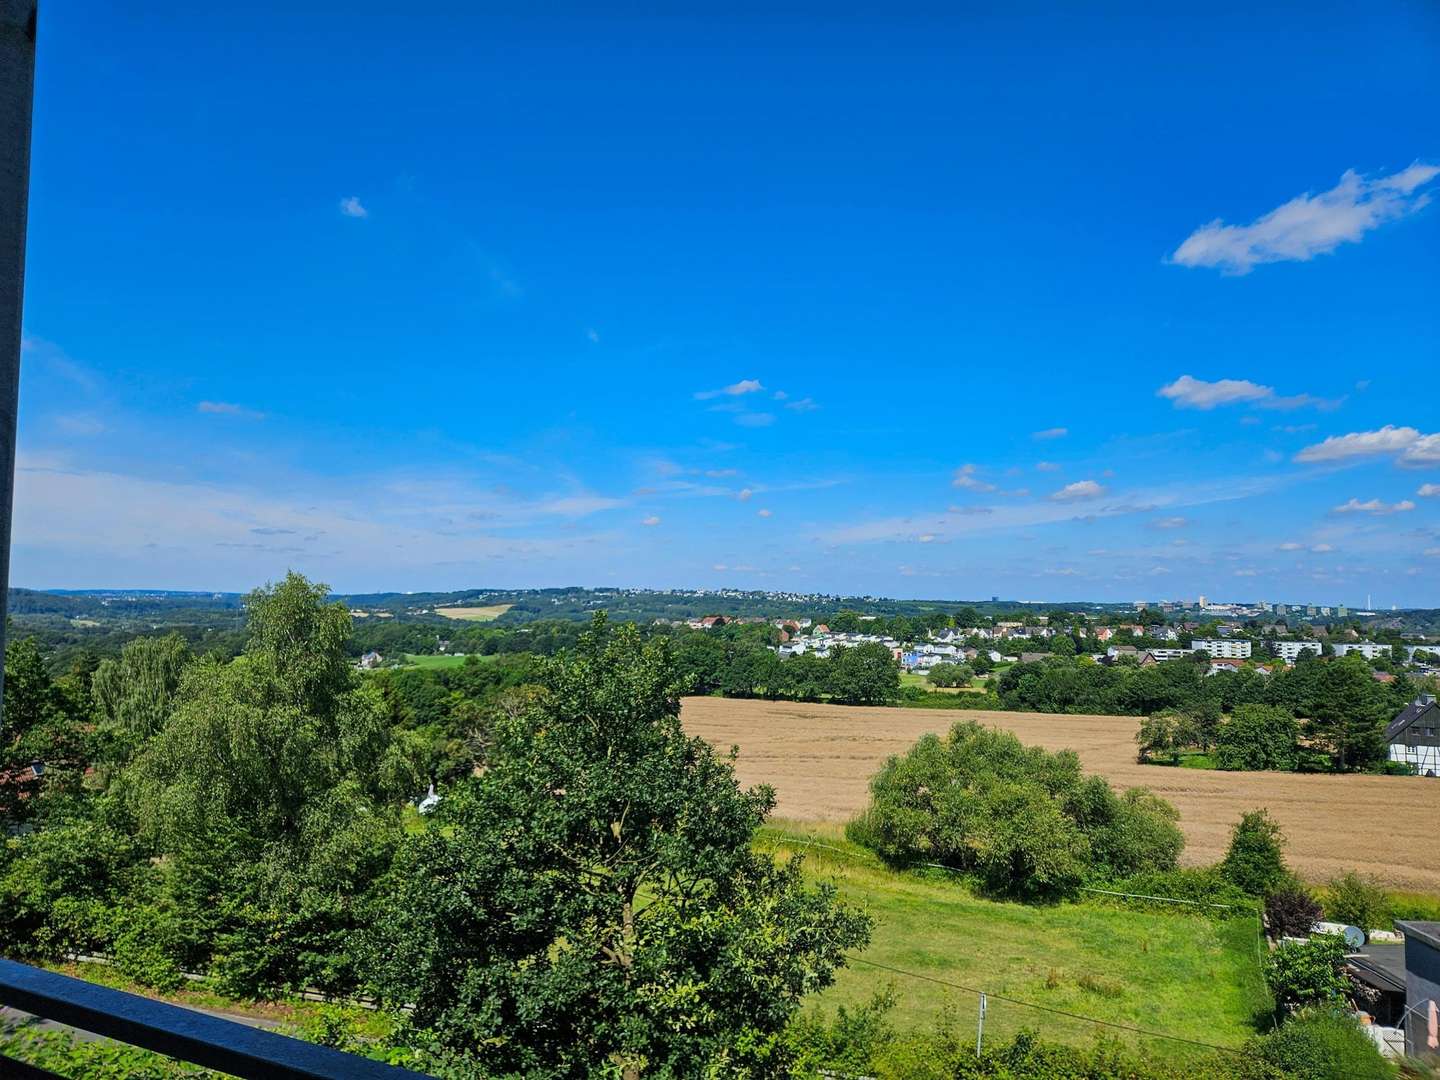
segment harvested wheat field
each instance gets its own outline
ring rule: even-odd
[[[809,821],[845,822],[867,803],[867,783],[888,755],[904,751],[926,732],[944,732],[955,722],[968,719],[1015,733],[1023,742],[1055,750],[1069,747],[1078,753],[1086,770],[1101,774],[1119,788],[1145,786],[1172,802],[1179,809],[1187,843],[1185,863],[1212,863],[1223,855],[1230,829],[1243,811],[1265,806],[1282,825],[1288,838],[1287,857],[1298,874],[1318,882],[1351,868],[1403,889],[1440,893],[1440,778],[1357,775],[1303,775],[1254,772],[1221,772],[1137,764],[1133,739],[1139,718],[1126,717],[837,706],[697,697],[684,700],[682,718],[686,728],[724,751],[739,745],[738,775],[743,784],[769,783],[777,792],[776,816]]]

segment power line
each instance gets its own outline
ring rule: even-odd
[[[1146,1036],[1184,1043],[1213,1050],[1241,1054],[1246,1052],[1239,1048],[1219,1045],[1086,1016],[1050,1006],[1025,1001],[967,986],[936,977],[909,971],[853,955],[847,957],[850,961],[913,978],[976,994],[983,994],[989,998],[1106,1027]]]

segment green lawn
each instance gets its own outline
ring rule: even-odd
[[[808,847],[807,866],[812,877],[834,882],[844,898],[865,908],[878,920],[872,942],[859,958],[1064,1011],[1234,1047],[1256,1031],[1254,1023],[1270,1006],[1260,971],[1259,926],[1255,917],[1216,921],[1190,915],[1138,911],[1086,903],[1033,906],[980,899],[936,870],[936,878],[891,872],[832,828],[820,833],[778,822],[756,836],[759,848],[780,853],[806,849],[802,833],[842,851]],[[973,1033],[977,1008],[976,995],[853,962],[811,1006],[827,1011],[840,1004],[856,1006],[890,983],[898,999],[890,1018],[897,1028],[931,1028],[940,1020]],[[1089,1043],[1099,1029],[1094,1025],[990,998],[985,1037],[1005,1038],[1028,1026],[1055,1040]],[[1141,1039],[1158,1051],[1182,1053],[1183,1044]]]
[[[411,666],[430,669],[441,669],[462,667],[468,657],[440,654],[433,655],[405,654],[405,661],[407,666]],[[477,658],[483,661],[486,658],[482,656]]]

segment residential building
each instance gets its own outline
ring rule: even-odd
[[[1399,921],[1394,925],[1404,936],[1407,1010],[1411,1013],[1405,1025],[1407,1054],[1418,1058],[1424,1055],[1434,1055],[1437,1049],[1437,1013],[1440,1009],[1440,921]]]
[[[1211,676],[1223,672],[1237,672],[1243,668],[1245,661],[1238,659],[1212,659],[1206,675]]]
[[[1252,654],[1252,645],[1249,640],[1235,639],[1194,639],[1192,643],[1192,649],[1205,651],[1213,658],[1238,659],[1249,659]]]
[[[1390,644],[1381,644],[1365,641],[1350,643],[1338,643],[1333,646],[1334,653],[1338,658],[1353,653],[1357,653],[1369,660],[1373,660],[1380,656],[1391,654],[1391,648]]]
[[[1148,653],[1155,661],[1160,662],[1177,659],[1194,652],[1194,648],[1164,647],[1148,649]]]
[[[1410,764],[1420,775],[1440,776],[1440,707],[1433,696],[1426,694],[1417,698],[1396,716],[1386,729],[1389,760]]]
[[[1318,641],[1275,641],[1271,646],[1276,656],[1283,660],[1288,664],[1294,664],[1302,653],[1310,652],[1317,656],[1322,655],[1322,644]]]

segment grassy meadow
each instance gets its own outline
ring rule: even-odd
[[[777,821],[757,833],[756,847],[781,855],[804,851],[809,876],[834,883],[843,898],[868,910],[877,919],[872,944],[839,974],[836,984],[813,1000],[809,1008],[832,1012],[837,1005],[860,1006],[888,983],[897,998],[889,1020],[900,1030],[952,1025],[962,1037],[974,1038],[977,995],[871,966],[866,961],[1080,1015],[1233,1048],[1253,1034],[1270,1004],[1261,973],[1258,917],[1223,920],[1082,902],[1038,906],[981,899],[938,870],[934,877],[889,871],[869,852],[845,840],[839,827]],[[1089,1043],[1101,1029],[1089,1023],[990,998],[987,1010],[986,1037],[1005,1038],[1028,1026],[1060,1042]],[[1128,1035],[1160,1052],[1180,1053],[1185,1044]]]

